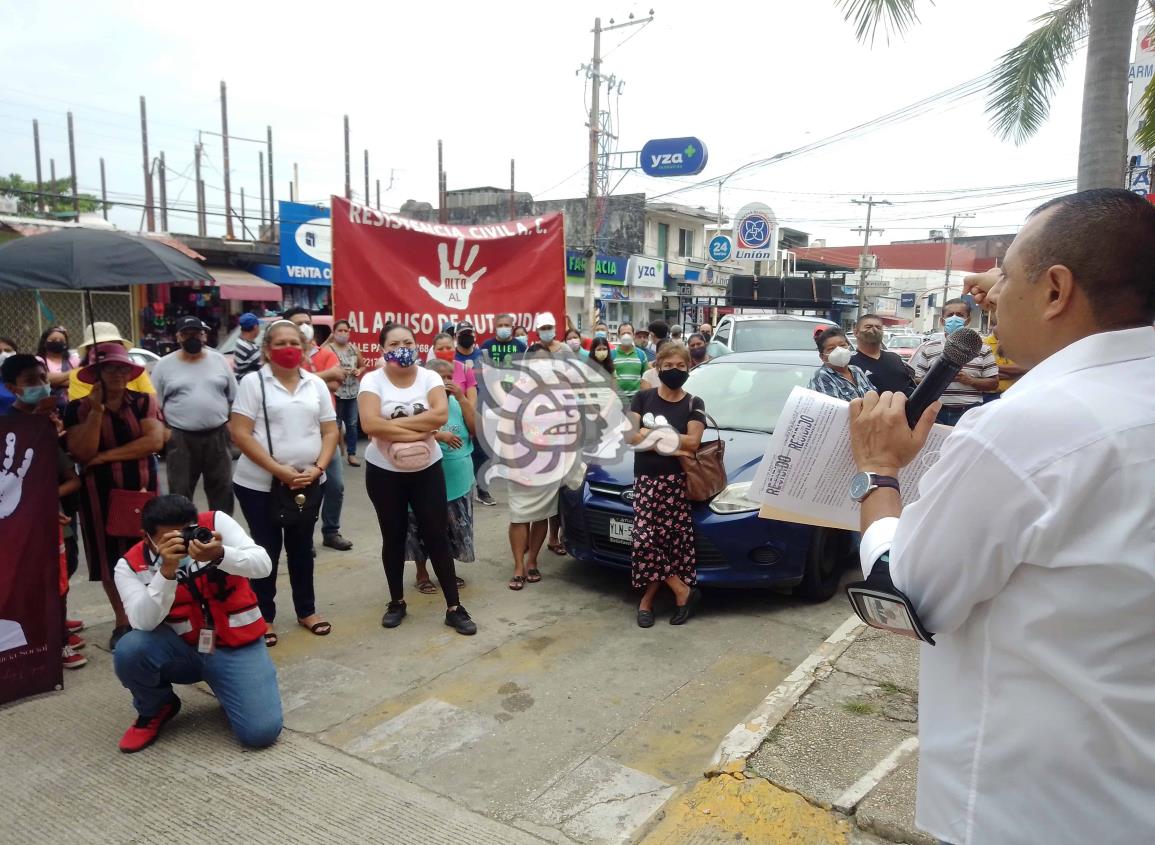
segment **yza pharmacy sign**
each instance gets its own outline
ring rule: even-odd
[[[693,137],[682,137],[651,140],[645,144],[640,154],[640,165],[645,174],[658,177],[695,175],[701,172],[707,163],[708,151],[700,139]]]

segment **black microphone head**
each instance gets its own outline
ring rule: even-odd
[[[960,328],[946,338],[942,354],[943,359],[960,368],[980,354],[984,343],[982,338],[974,329]]]

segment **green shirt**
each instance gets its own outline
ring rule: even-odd
[[[648,363],[645,353],[634,346],[627,355],[620,347],[612,351],[611,356],[614,366],[614,371],[619,391],[626,397],[631,397],[640,390],[641,376]]]

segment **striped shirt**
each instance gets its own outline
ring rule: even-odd
[[[941,356],[945,342],[945,334],[939,333],[930,337],[915,353],[910,362],[920,382]],[[950,384],[941,398],[944,407],[966,407],[982,404],[985,393],[956,381]],[[984,344],[981,353],[965,365],[961,371],[975,379],[985,379],[998,377],[998,366],[990,348]]]
[[[238,381],[250,372],[260,369],[262,363],[257,345],[251,341],[239,337],[235,345],[234,358],[234,373]]]
[[[614,372],[619,390],[625,397],[631,397],[639,391],[642,373],[648,363],[645,353],[635,346],[628,354],[620,347],[612,351],[611,355],[614,366]]]
[[[854,365],[848,366],[854,378],[853,383],[825,364],[816,371],[809,384],[809,389],[832,397],[841,399],[848,402],[861,397],[867,392],[875,389],[868,376],[858,367]]]

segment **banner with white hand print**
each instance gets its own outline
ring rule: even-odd
[[[62,622],[59,591],[60,568],[57,481],[57,445],[55,429],[48,417],[11,414],[0,417],[0,549],[5,550],[0,556],[0,704],[56,688],[62,684]]]
[[[380,331],[387,322],[399,322],[412,328],[421,351],[426,351],[444,324],[470,320],[480,340],[493,335],[495,315],[512,313],[517,324],[532,328],[535,316],[546,311],[560,318],[565,312],[565,264],[563,215],[558,214],[485,224],[444,224],[419,221],[368,208],[338,197],[332,197],[332,211],[334,316],[350,321],[353,339],[365,353],[375,352]]]

